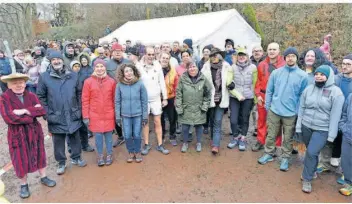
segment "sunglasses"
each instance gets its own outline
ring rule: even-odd
[[[155,56],[155,54],[149,54],[149,53],[146,55],[151,56]]]

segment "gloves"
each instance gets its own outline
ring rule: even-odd
[[[235,83],[233,81],[227,86],[228,90],[233,90],[235,87]]]
[[[116,119],[116,122],[117,126],[121,127],[122,121],[121,119]]]
[[[83,118],[83,122],[88,128],[89,124],[89,120],[90,119],[86,118],[84,120]]]
[[[142,121],[142,125],[143,127],[148,124],[148,119],[143,119]]]

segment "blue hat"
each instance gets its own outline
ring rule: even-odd
[[[50,62],[53,58],[59,58],[63,60],[63,58],[62,54],[58,51],[52,51],[49,56],[48,58]]]
[[[320,66],[315,70],[314,74],[318,72],[322,73],[323,74],[328,78],[330,74],[330,71],[331,67],[327,65],[322,65]]]
[[[348,55],[343,58],[343,59],[347,59],[352,60],[352,54],[348,54]]]
[[[293,47],[289,47],[284,51],[283,56],[284,54],[284,59],[287,60],[285,59],[287,55],[291,54],[295,54],[298,60],[299,56],[297,49]]]
[[[192,47],[193,43],[192,39],[186,39],[182,42],[185,44],[187,44],[187,45],[190,49],[194,49]]]

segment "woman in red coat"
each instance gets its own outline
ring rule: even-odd
[[[36,118],[46,115],[44,108],[41,105],[36,95],[25,90],[26,82],[29,78],[26,74],[15,73],[1,77],[1,81],[8,84],[8,90],[1,95],[0,100],[0,112],[6,124],[8,124],[8,141],[11,160],[15,170],[17,177],[21,179],[21,183],[20,198],[28,198],[30,194],[27,182],[27,174],[34,172],[39,171],[41,183],[49,187],[54,187],[56,182],[48,178],[45,171],[46,163],[46,156],[44,144],[44,138],[41,125]]]
[[[82,97],[82,106],[83,122],[88,126],[90,131],[92,131],[95,136],[95,140],[98,156],[97,160],[98,166],[111,165],[113,160],[112,155],[112,132],[115,127],[115,111],[114,107],[115,91],[116,84],[115,80],[111,78],[107,75],[106,66],[106,62],[101,59],[97,59],[94,63],[94,71],[91,77],[85,80],[83,88]],[[103,143],[105,137],[105,141],[107,153],[106,161],[104,161],[103,148]]]

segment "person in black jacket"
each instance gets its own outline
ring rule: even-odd
[[[46,118],[48,125],[49,132],[52,133],[55,159],[59,163],[57,171],[58,175],[64,174],[66,166],[65,143],[66,134],[69,138],[72,151],[70,156],[72,164],[82,167],[86,166],[86,161],[83,160],[81,156],[81,146],[79,133],[79,129],[82,125],[81,99],[82,87],[80,87],[77,73],[70,71],[68,67],[64,66],[63,57],[61,53],[57,51],[53,51],[49,57],[50,63],[48,71],[43,73],[40,76],[37,89],[37,95],[46,111]]]

